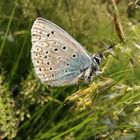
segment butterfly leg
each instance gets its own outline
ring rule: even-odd
[[[97,76],[103,73],[101,72],[103,71],[98,71],[100,70],[96,71],[95,73]]]

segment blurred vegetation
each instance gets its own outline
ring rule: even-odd
[[[140,51],[140,0],[81,0],[26,0],[1,0],[0,3],[0,84],[0,139],[31,140],[97,140],[140,140]],[[43,17],[55,23],[61,27],[74,37],[78,41],[92,54],[103,50],[112,44],[115,44],[113,50],[106,52],[101,68],[102,74],[94,78],[93,82],[87,87],[83,86],[78,90],[76,85],[54,88],[49,88],[40,82],[40,80],[35,76],[30,56],[31,44],[30,30],[33,22],[39,16]]]

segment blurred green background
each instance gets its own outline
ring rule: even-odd
[[[0,139],[29,140],[140,140],[140,51],[140,0],[63,0],[0,0]],[[35,75],[32,64],[30,54],[31,46],[31,39],[30,32],[33,21],[38,17],[43,17],[53,22],[58,25],[70,34],[88,50],[92,54],[96,53],[104,49],[113,44],[115,44],[114,49],[107,52],[101,65],[102,74],[94,78],[93,82],[88,86],[83,86],[78,90],[76,85],[54,88],[49,88],[42,83]]]

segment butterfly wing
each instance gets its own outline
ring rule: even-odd
[[[91,63],[91,59],[86,50],[75,40],[67,33],[62,29],[53,23],[49,21],[42,18],[37,18],[34,23],[31,30],[32,38],[32,48],[31,52],[33,64],[36,72],[39,77],[42,81],[47,83],[47,85],[55,86],[59,86],[76,83],[78,79],[78,77],[81,73],[81,71],[89,67]]]

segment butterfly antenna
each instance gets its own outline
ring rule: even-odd
[[[115,46],[115,44],[111,44],[108,48],[106,48],[100,52],[105,52],[111,49]]]
[[[96,62],[97,61],[98,64],[100,64],[103,58],[105,52],[106,53],[110,51],[108,50],[111,50],[115,45],[116,44],[112,44],[107,48],[102,50],[95,55],[93,55],[93,60],[94,58]]]
[[[98,54],[101,56],[102,56],[101,58],[103,58],[103,54],[103,53],[108,52],[110,51],[108,50],[112,50],[112,49],[115,45],[116,44],[111,44],[109,47],[102,50],[97,53]]]
[[[115,44],[111,44],[106,50],[113,49],[111,48],[115,47]]]

